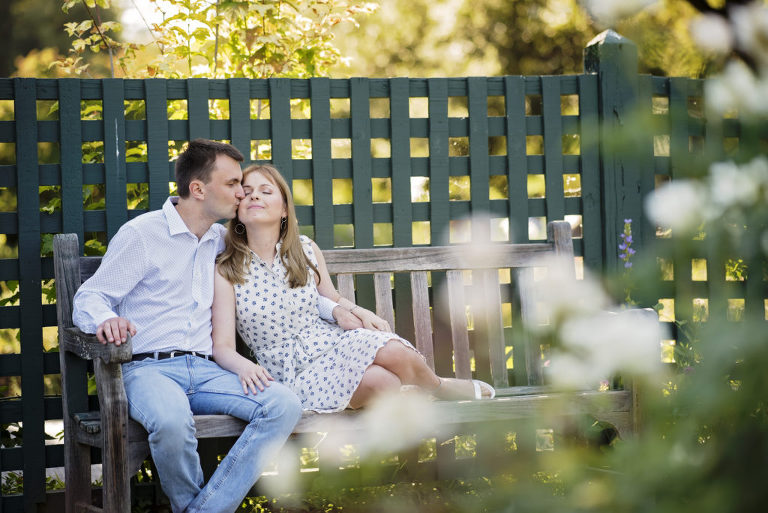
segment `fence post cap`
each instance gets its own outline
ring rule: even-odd
[[[619,67],[631,73],[637,73],[638,50],[636,44],[629,39],[622,36],[613,30],[608,29],[594,37],[587,45],[584,49],[584,69],[586,73],[594,73],[602,71],[607,67],[610,68],[614,67],[610,63],[615,61]],[[611,73],[616,72],[612,68]]]
[[[592,40],[587,43],[587,48],[592,46],[609,44],[613,45],[624,44],[635,46],[635,43],[629,39],[622,36],[613,30],[612,29],[608,29],[595,36]]]

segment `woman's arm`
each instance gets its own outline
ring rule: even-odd
[[[264,368],[238,353],[236,349],[236,314],[234,286],[219,273],[217,268],[214,279],[214,297],[212,307],[212,324],[213,356],[217,364],[223,368],[238,375],[246,395],[251,391],[254,395],[263,390],[274,379]]]
[[[340,316],[348,317],[347,312],[362,323],[362,327],[375,330],[384,331],[392,331],[387,321],[378,316],[374,313],[362,307],[343,297],[334,287],[323,256],[321,251],[314,241],[311,241],[312,248],[317,258],[317,267],[320,277],[319,283],[317,285],[318,292],[322,295],[340,304],[334,311],[334,315],[337,319],[337,322],[344,327]],[[354,322],[349,319],[344,319],[344,322]]]

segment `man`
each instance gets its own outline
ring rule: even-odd
[[[98,271],[80,287],[74,298],[73,322],[83,331],[96,334],[101,343],[122,344],[131,333],[134,359],[122,366],[130,416],[148,430],[150,448],[163,487],[174,513],[220,512],[233,513],[261,473],[264,466],[286,440],[301,415],[300,402],[290,390],[273,381],[259,391],[245,392],[238,376],[222,369],[212,360],[211,313],[215,259],[223,247],[224,227],[215,221],[233,218],[243,194],[240,151],[227,144],[198,139],[191,142],[176,162],[175,169],[179,197],[170,197],[160,210],[146,213],[124,224],[111,241]],[[204,487],[192,414],[228,414],[250,422]]]

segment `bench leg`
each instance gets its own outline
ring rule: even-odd
[[[65,430],[65,513],[76,513],[82,506],[91,504],[91,466],[90,447],[76,442],[75,426],[71,420]]]
[[[131,508],[130,489],[130,457],[128,447],[128,407],[122,380],[122,374],[119,364],[105,364],[101,359],[95,359],[94,364],[102,413],[101,417],[103,438],[102,457],[103,481],[103,506],[105,512],[124,513],[130,513]]]

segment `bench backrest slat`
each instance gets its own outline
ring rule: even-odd
[[[448,297],[451,333],[453,343],[455,374],[457,378],[468,379],[472,377],[469,342],[467,329],[466,304],[464,290],[464,279],[463,270],[446,271],[446,284],[448,292]]]
[[[497,270],[482,270],[473,272],[473,283],[475,304],[473,306],[474,325],[475,332],[481,335],[475,339],[475,357],[478,362],[483,361],[476,366],[489,369],[491,382],[495,388],[505,388],[509,386],[508,372],[506,366],[506,349],[500,291],[499,274]],[[481,344],[486,353],[477,349]]]
[[[374,279],[376,310],[378,315],[388,322],[393,330],[395,326],[394,315],[394,310],[391,283],[391,274],[387,272],[385,273],[374,273]]]
[[[415,345],[417,349],[426,358],[427,362],[434,371],[435,366],[432,333],[432,313],[430,309],[428,284],[426,271],[416,271],[410,274],[410,280],[412,296],[412,310],[414,322],[415,334]]]
[[[345,273],[337,274],[337,288],[341,296],[355,303],[354,280],[354,275]]]
[[[483,247],[478,250],[476,246],[465,245],[433,247],[351,249],[327,250],[323,252],[328,269],[331,274],[341,273],[368,274],[379,272],[439,271],[473,269],[490,269],[524,267],[535,265],[545,255],[552,254],[555,248],[551,242],[532,244],[496,244]]]
[[[530,325],[535,322],[535,313],[534,276],[532,268],[513,269],[513,275],[517,284],[520,301],[521,318]],[[517,362],[524,360],[528,385],[535,386],[542,384],[542,379],[540,367],[541,361],[541,348],[535,344],[530,340],[525,332],[523,332],[520,347],[524,351],[524,355],[514,355]]]

